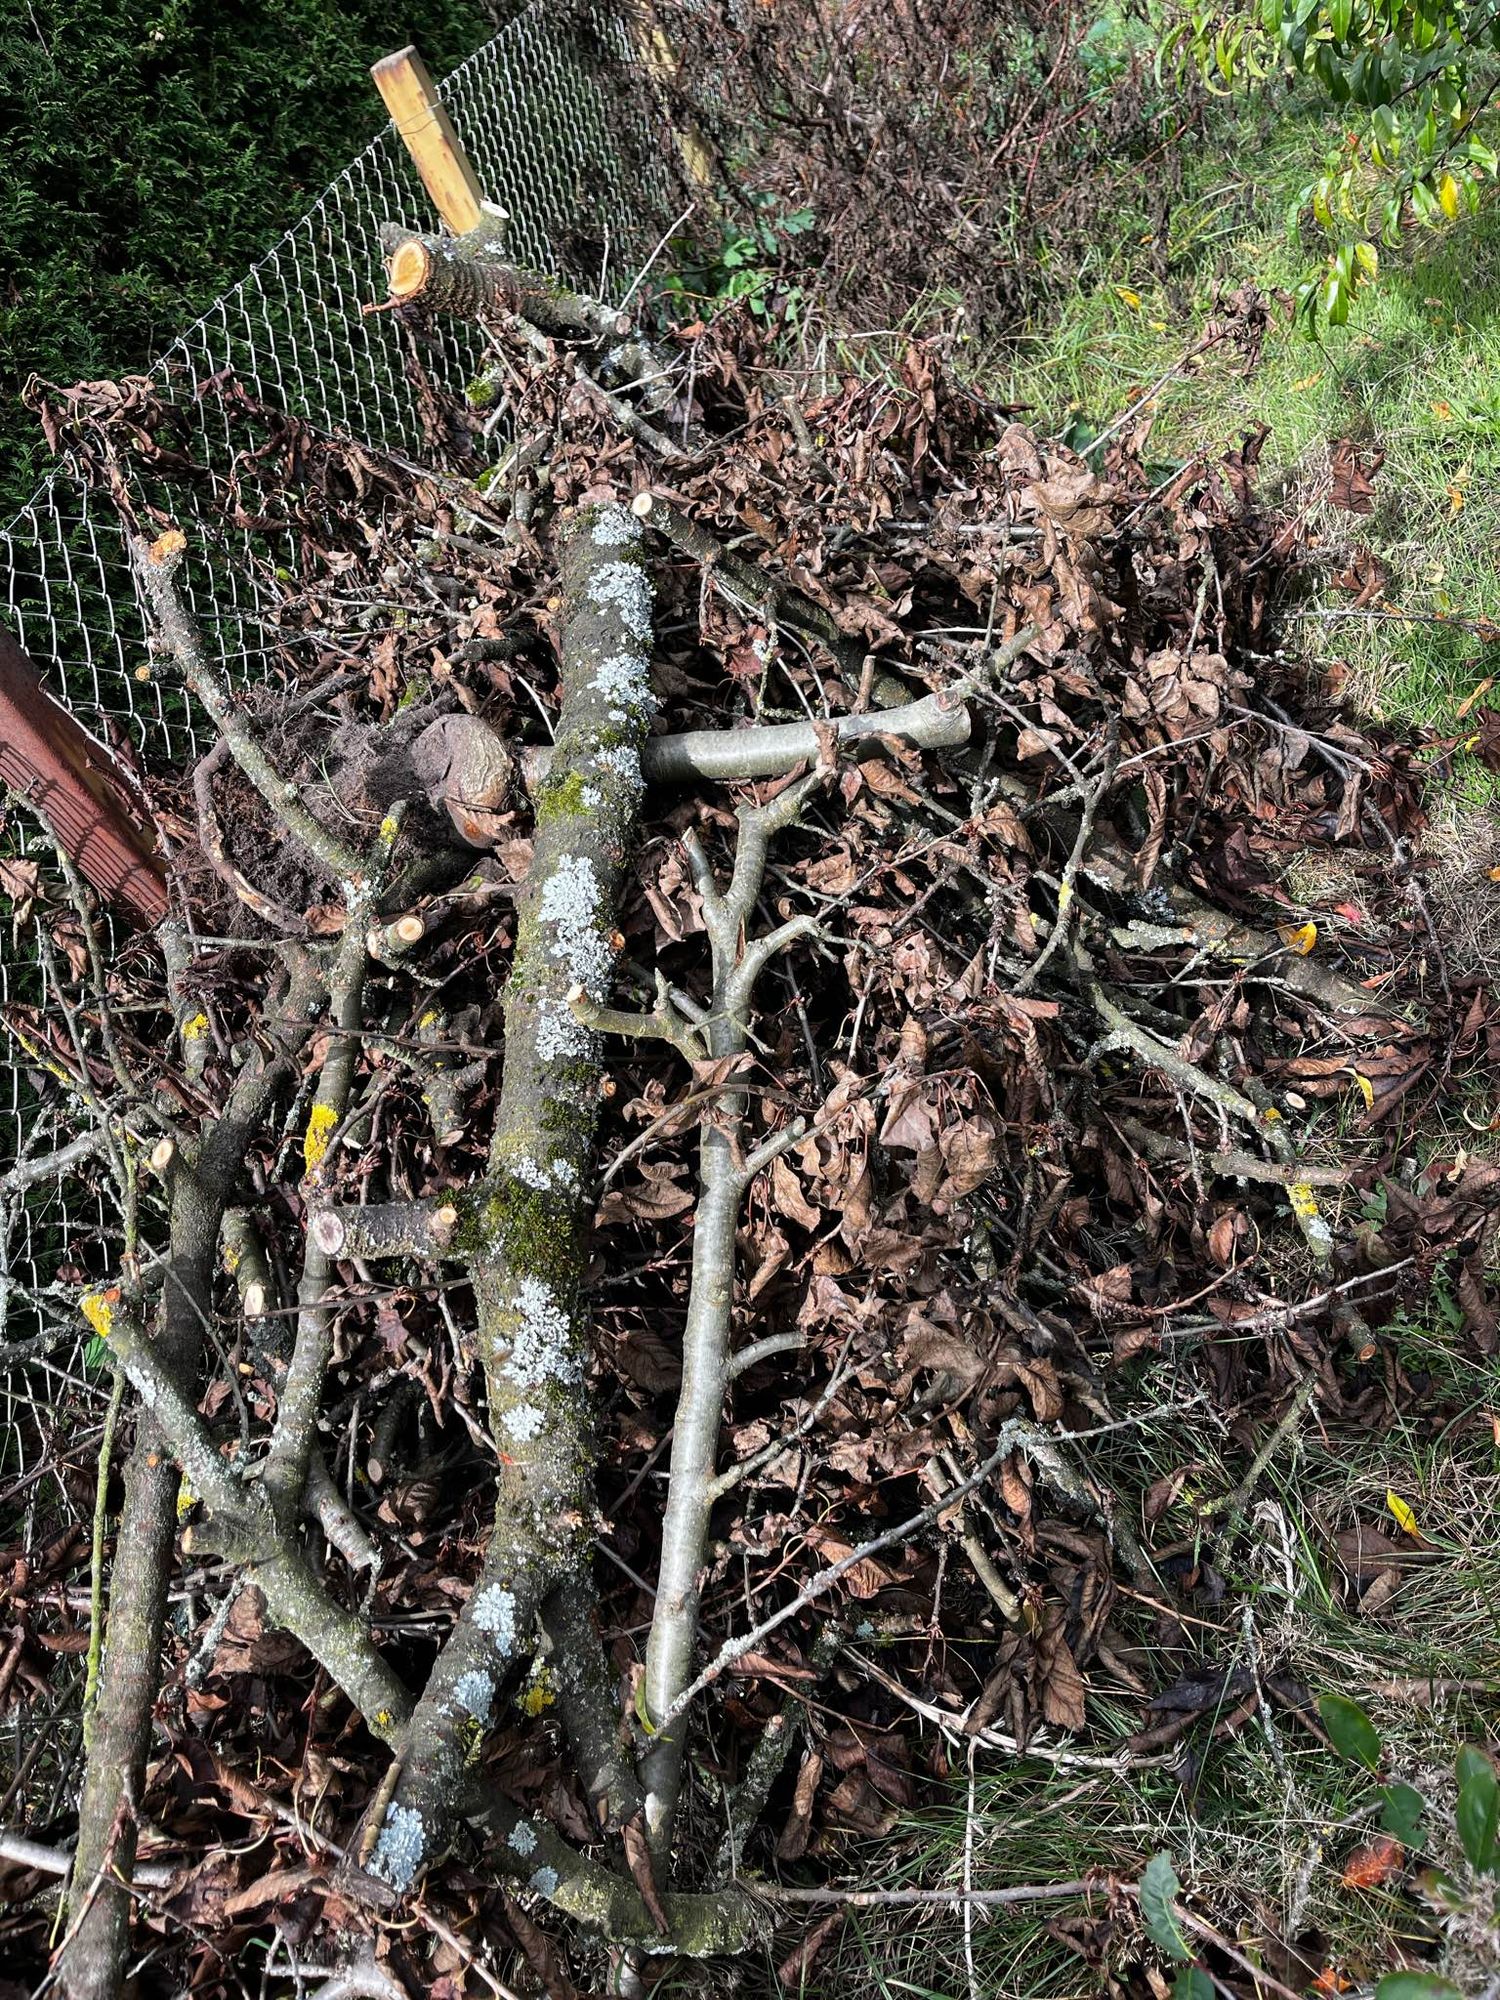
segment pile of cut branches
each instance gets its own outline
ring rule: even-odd
[[[144,380],[41,393],[53,444],[118,506],[153,644],[152,675],[189,694],[218,737],[195,771],[144,773],[171,868],[172,918],[114,953],[70,864],[28,880],[49,1005],[4,1009],[40,1104],[34,1148],[4,1182],[10,1224],[64,1177],[100,1197],[45,1292],[9,1298],[17,1368],[88,1322],[121,1386],[123,1477],[32,1406],[65,1501],[5,1554],[9,1701],[40,1701],[70,1650],[90,1650],[82,1795],[11,1839],[9,1962],[47,1956],[46,1857],[72,1857],[54,1968],[73,1997],[114,1992],[128,1954],[150,1991],[242,1992],[253,1948],[278,1992],[337,1962],[328,1993],[646,1992],[670,1965],[771,1947],[795,1985],[830,1934],[801,1907],[839,1894],[851,1842],[885,1833],[972,1748],[1088,1765],[1171,1758],[1198,1712],[1144,1726],[1151,1695],[1202,1660],[1217,1544],[1118,1509],[1091,1446],[1155,1398],[1199,1394],[1248,1440],[1317,1404],[1324,1423],[1375,1430],[1424,1394],[1377,1332],[1451,1257],[1468,1341],[1495,1345],[1481,1259],[1500,1174],[1459,1161],[1427,1184],[1402,1180],[1402,1138],[1423,1104],[1492,1054],[1492,998],[1448,973],[1421,894],[1414,757],[1323,707],[1276,651],[1269,620],[1297,552],[1251,491],[1257,440],[1220,465],[1150,468],[1144,428],[1086,464],[956,384],[931,345],[871,380],[789,372],[748,316],[656,330],[511,269],[494,249],[394,235],[386,247],[432,429],[429,465],[319,435],[225,380],[176,388],[216,399],[239,449],[228,474],[194,462],[174,393]],[[241,690],[188,610],[195,560],[154,482],[166,474],[253,551],[273,677]],[[495,361],[461,406],[430,388],[422,360],[441,311],[480,317]],[[1121,1968],[1143,1951],[1128,1884],[1083,1884],[1082,1949]],[[1308,910],[1278,885],[1289,856],[1335,844],[1364,877],[1361,901]],[[82,1495],[109,1621],[68,1581],[90,1556]],[[1095,1695],[1142,1712],[1136,1739],[1102,1730]],[[1244,297],[1222,333],[1254,343],[1260,306]],[[1269,1696],[1308,1716],[1309,1691],[1272,1674]],[[1360,1196],[1384,1185],[1387,1225],[1360,1219]]]

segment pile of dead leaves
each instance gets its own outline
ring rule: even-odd
[[[584,497],[651,489],[817,603],[916,692],[950,685],[1024,624],[1039,635],[1008,678],[975,698],[976,739],[961,756],[865,746],[780,851],[767,884],[777,915],[815,912],[822,939],[766,981],[746,1083],[766,1130],[802,1115],[808,1132],[756,1186],[739,1239],[743,1341],[796,1328],[804,1344],[739,1376],[726,1417],[724,1460],[754,1463],[719,1513],[702,1617],[712,1640],[763,1619],[821,1568],[952,1489],[1011,1415],[1085,1435],[1161,1394],[1204,1393],[1249,1455],[1310,1372],[1325,1424],[1368,1431],[1432,1398],[1380,1329],[1445,1273],[1475,1351],[1496,1346],[1483,1251],[1497,1212],[1497,1170],[1456,1158],[1415,1179],[1402,1161],[1425,1107],[1497,1056],[1492,994],[1448,973],[1415,874],[1423,821],[1412,747],[1354,726],[1282,663],[1271,626],[1298,549],[1253,498],[1254,441],[1221,464],[1148,469],[1144,428],[1098,465],[1045,442],[953,381],[936,349],[914,344],[887,375],[810,380],[784,370],[748,315],[675,332],[706,449],[665,473],[618,431],[563,357],[509,350],[511,433],[552,441],[501,503],[478,474],[491,447],[462,406],[432,394],[447,457],[421,473],[265,408],[229,381],[204,386],[240,447],[227,475],[192,457],[171,391],[136,382],[46,398],[56,443],[143,528],[167,526],[170,507],[140,499],[139,457],[256,548],[273,674],[246,698],[304,784],[414,701],[481,712],[516,745],[544,742],[556,679],[549,517]],[[722,1682],[711,1717],[714,1768],[731,1780],[788,1695],[807,1697],[803,1743],[742,1866],[811,1882],[936,1793],[976,1732],[1023,1749],[1059,1735],[1192,1761],[1255,1706],[1206,1645],[1200,1615],[1225,1589],[1200,1535],[1174,1539],[1173,1491],[1113,1495],[1083,1440],[1045,1477],[1016,1457],[993,1487],[902,1546],[868,1558]],[[202,1673],[187,1675],[211,1605],[193,1596],[179,1625],[143,1817],[173,1882],[147,1909],[186,1991],[231,1993],[236,1951],[271,1922],[294,1947],[343,1916],[299,1820],[336,1842],[358,1819],[383,1757],[294,1646],[241,1602]],[[482,1427],[461,1292],[345,1267],[330,1451],[384,1557],[368,1612],[390,1658],[418,1685],[476,1569],[485,1526]],[[593,1253],[602,1592],[623,1684],[648,1614],[691,1245],[696,1078],[652,1046],[618,1052]],[[369,1144],[346,1152],[338,1199],[400,1199],[466,1185],[482,1171],[498,1073],[498,1013],[531,823],[518,793],[467,897],[450,900],[409,972],[392,973],[361,1062],[381,1090]],[[854,706],[828,658],[667,550],[656,561],[662,727],[721,727]],[[196,975],[214,1046],[190,1093],[210,1100],[262,1005],[264,932],[199,855],[186,772],[154,771],[155,800],[201,929],[224,938]],[[632,972],[694,991],[705,966],[702,914],[678,836],[729,827],[732,800],[708,788],[651,796],[623,927]],[[1285,1123],[1315,1173],[1333,1250],[1315,1265],[1293,1219],[1295,1173],[1180,1079],[1112,1042],[1095,988],[1195,1069]],[[65,1576],[12,1551],[0,1561],[0,1621],[19,1635],[5,1699],[36,1702],[78,1616]],[[557,1755],[544,1685],[533,1683],[489,1752],[510,1794],[581,1840],[592,1832]],[[553,1995],[577,1990],[539,1924],[460,1854],[428,1891],[455,1936],[509,1937]],[[275,1395],[227,1288],[219,1327],[244,1413],[216,1386],[204,1406],[227,1428],[262,1424]],[[466,1072],[462,1117],[436,1134],[404,1056],[441,1006],[436,1058]],[[1362,886],[1333,907],[1306,908],[1283,887],[1289,861],[1336,848]],[[286,1147],[251,1162],[277,1256],[303,1224]],[[478,1991],[459,1954],[421,1960],[408,1939],[391,1968],[452,1993]],[[299,859],[276,879],[315,935],[336,897]],[[115,1246],[104,1222],[65,1245],[64,1271],[80,1281],[109,1271]],[[118,998],[152,997],[151,954],[140,944],[110,968]],[[229,835],[245,870],[271,836],[246,792]],[[1129,1746],[1100,1737],[1093,1696],[1137,1711]],[[15,1005],[12,1020],[66,1068],[64,1034]],[[703,1796],[684,1838],[712,1854],[723,1830]],[[40,1952],[39,1919],[19,1907],[9,1950]],[[53,1431],[36,1441],[78,1477],[85,1460]],[[121,1014],[134,1059],[165,1075],[144,1034]],[[1308,1691],[1272,1674],[1274,1698],[1307,1713]],[[1079,1948],[1109,1953],[1111,1926],[1087,1925]],[[67,1833],[63,1799],[39,1838]]]

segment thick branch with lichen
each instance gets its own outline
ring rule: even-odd
[[[424,236],[389,222],[379,232],[392,297],[403,304],[418,303],[431,310],[469,319],[492,314],[518,315],[546,334],[570,340],[623,340],[634,332],[630,317],[547,276],[508,261],[495,238],[481,231],[468,238]]]
[[[194,1544],[212,1548],[243,1567],[244,1579],[260,1588],[272,1618],[295,1634],[359,1710],[373,1734],[394,1741],[412,1708],[408,1692],[379,1654],[359,1618],[333,1601],[295,1537],[283,1528],[262,1483],[224,1458],[193,1402],[136,1313],[121,1301],[102,1301],[96,1296],[91,1302],[90,1319],[150,1413],[208,1517],[206,1527],[194,1531]]]
[[[587,506],[567,525],[562,546],[562,702],[551,770],[537,792],[534,856],[519,907],[517,944],[505,996],[505,1067],[485,1183],[467,1203],[452,1242],[474,1283],[490,1424],[499,1461],[495,1525],[478,1582],[431,1675],[403,1745],[401,1773],[384,1817],[372,1867],[397,1888],[408,1888],[437,1847],[454,1806],[467,1755],[485,1732],[499,1687],[530,1654],[541,1606],[561,1583],[589,1575],[592,1449],[587,1391],[587,1311],[582,1289],[600,1078],[600,1041],[574,1014],[567,995],[579,987],[601,1004],[607,997],[618,948],[614,910],[626,876],[643,785],[639,753],[656,706],[649,665],[652,596],[637,522],[624,507]],[[633,1779],[619,1759],[607,1759],[605,1768],[583,1773],[602,1823],[616,1824],[636,1809]],[[565,1717],[584,1680],[605,1687],[602,1666],[585,1670],[572,1649],[553,1674],[581,1680],[562,1705]],[[575,1754],[583,1764],[602,1730],[574,1731]]]

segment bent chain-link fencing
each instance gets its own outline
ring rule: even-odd
[[[265,546],[224,516],[222,492],[244,469],[246,435],[232,423],[237,391],[314,429],[419,461],[433,458],[433,393],[461,396],[481,365],[481,337],[461,322],[435,328],[417,345],[391,312],[366,310],[386,296],[377,233],[385,221],[430,228],[428,199],[395,132],[388,127],[337,178],[273,249],[161,356],[138,387],[143,395],[171,401],[178,445],[208,479],[127,470],[127,500],[147,534],[177,524],[189,537],[183,591],[214,655],[240,685],[266,673],[276,637],[262,617],[283,581],[267,574]],[[657,239],[670,184],[652,90],[616,17],[601,13],[590,30],[563,26],[536,0],[439,86],[486,193],[509,213],[513,257],[618,297]],[[52,688],[95,736],[128,742],[148,767],[180,766],[207,748],[201,725],[179,693],[153,675],[115,498],[89,488],[65,463],[0,534],[0,614]],[[35,1484],[24,1405],[61,1402],[97,1422],[108,1373],[92,1366],[76,1310],[77,1278],[106,1264],[122,1242],[118,1200],[102,1170],[91,1201],[73,1176],[0,1195],[0,1393],[7,1422],[0,1480],[11,1495]],[[8,1035],[0,1086],[0,1177],[29,1155],[44,1156],[89,1121],[87,1105],[49,1082],[38,1095],[37,1070]],[[0,935],[0,1001],[45,1004],[54,996],[27,926]],[[3,853],[48,859],[24,811],[10,813]]]

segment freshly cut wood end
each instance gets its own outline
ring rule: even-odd
[[[335,1210],[314,1211],[309,1220],[309,1232],[318,1248],[326,1255],[336,1256],[344,1244],[345,1231],[342,1219]]]
[[[254,1320],[264,1316],[266,1309],[266,1288],[260,1281],[252,1281],[245,1288],[243,1295],[243,1310],[247,1319]]]
[[[149,1157],[149,1164],[152,1171],[159,1175],[165,1173],[176,1154],[176,1143],[169,1137],[162,1137],[154,1146]]]
[[[416,297],[427,287],[432,269],[432,256],[427,247],[417,238],[409,237],[397,244],[387,259],[388,281],[393,298],[402,299]]]

